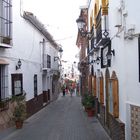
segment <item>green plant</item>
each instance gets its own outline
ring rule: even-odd
[[[19,103],[15,108],[13,114],[13,120],[16,121],[24,121],[26,117],[26,107],[24,103]]]
[[[12,102],[16,103],[15,104],[15,107],[13,113],[13,120],[16,121],[22,121],[23,122],[25,120],[26,116],[26,111],[25,96],[26,94],[18,96],[13,96],[12,98]]]
[[[93,108],[95,104],[94,101],[95,103],[93,95],[89,94],[85,94],[82,99],[82,105],[86,108]]]

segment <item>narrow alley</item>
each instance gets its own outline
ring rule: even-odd
[[[61,94],[58,99],[50,104],[34,115],[26,120],[22,129],[17,130],[15,127],[10,129],[9,131],[3,132],[3,138],[1,135],[0,139],[3,140],[55,140],[109,140],[109,138],[107,134],[98,121],[95,117],[87,117],[87,115],[81,105],[81,98],[76,96],[71,97],[68,95],[64,97]]]

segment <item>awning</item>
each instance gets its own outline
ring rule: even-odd
[[[5,60],[0,58],[0,65],[5,65],[10,64]]]

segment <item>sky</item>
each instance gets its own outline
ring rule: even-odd
[[[80,14],[80,6],[86,5],[85,4],[85,0],[22,0],[22,6],[24,10],[34,13],[39,20],[43,23],[49,32],[51,34],[58,44],[61,44],[63,48],[63,52],[62,59],[66,61],[72,62],[77,61],[77,58],[75,57],[78,53],[78,49],[76,45],[77,34],[78,32],[76,21]]]

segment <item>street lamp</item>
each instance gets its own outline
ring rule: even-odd
[[[80,31],[85,31],[83,30],[85,25],[86,25],[86,23],[82,17],[81,16],[76,20],[78,28]]]
[[[97,57],[96,62],[98,65],[100,63],[101,57]]]
[[[16,70],[20,69],[22,64],[20,59],[19,59],[16,66]]]
[[[91,32],[89,32],[85,31],[85,27],[86,23],[82,16],[78,16],[80,17],[76,20],[78,28],[82,37],[87,37],[85,36],[91,35]]]
[[[58,51],[60,52],[58,53],[62,53],[63,51],[62,47],[60,47]]]
[[[108,51],[108,53],[106,55],[107,59],[110,60],[111,60],[112,56],[112,53],[114,57],[115,55],[115,50],[114,49],[110,51]]]
[[[62,55],[63,50],[61,46],[58,51],[60,53],[60,57],[56,56],[54,57],[54,61],[60,60],[60,59]]]

